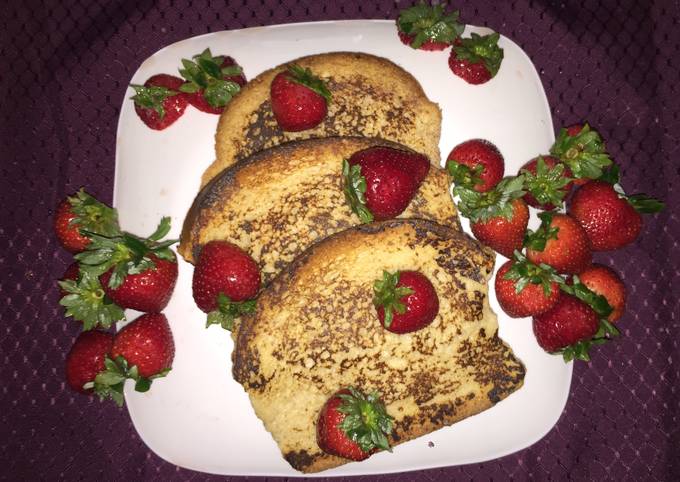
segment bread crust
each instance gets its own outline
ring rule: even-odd
[[[334,136],[353,136],[380,137],[400,143],[426,155],[435,166],[440,162],[439,143],[441,127],[441,112],[438,106],[429,100],[417,80],[408,72],[385,58],[357,52],[333,52],[299,58],[265,71],[250,81],[229,103],[221,115],[215,137],[216,159],[202,175],[202,187],[220,172],[234,163],[258,151],[293,140]],[[309,69],[326,81],[333,96],[326,119],[314,129],[300,132],[284,132],[279,129],[271,111],[269,100],[269,90],[272,79],[293,63]]]
[[[335,234],[312,246],[284,269],[260,295],[256,314],[243,319],[236,337],[233,357],[233,375],[249,395],[256,413],[278,444],[283,456],[295,469],[309,474],[341,465],[350,461],[323,453],[316,443],[315,426],[319,411],[327,399],[339,389],[352,385],[364,391],[378,390],[396,424],[390,441],[393,446],[418,437],[490,408],[522,386],[525,369],[506,344],[498,338],[496,315],[488,308],[487,283],[493,269],[494,255],[465,234],[429,221],[406,219],[360,226]],[[372,303],[372,283],[384,270],[415,269],[425,274],[434,285],[440,299],[440,310],[433,323],[414,333],[402,335],[390,333],[379,324]]]

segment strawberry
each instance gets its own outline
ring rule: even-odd
[[[585,230],[594,250],[599,251],[614,250],[630,244],[638,237],[642,227],[642,218],[640,213],[656,213],[663,209],[664,204],[654,199],[642,194],[627,196],[618,184],[613,185],[604,181],[591,181],[580,187],[573,195],[568,208],[568,213],[576,219]],[[618,176],[615,172],[613,181],[618,182]]]
[[[142,85],[130,85],[135,91],[135,95],[131,98],[134,102],[136,114],[150,128],[156,130],[163,130],[177,121],[183,114],[188,104],[188,99],[186,94],[179,91],[184,81],[177,77],[165,74],[159,74],[151,77]]]
[[[612,165],[612,161],[598,132],[594,130],[586,123],[577,133],[577,126],[572,126],[568,129],[562,128],[550,150],[550,154],[563,162],[571,171],[575,184],[580,184],[586,180],[599,178],[603,173],[604,168]]]
[[[497,147],[489,141],[481,139],[473,139],[464,142],[453,148],[448,157],[446,167],[454,182],[457,186],[461,186],[481,192],[489,191],[502,180],[504,173],[504,159]]]
[[[527,248],[527,258],[535,264],[544,263],[552,267],[559,273],[576,274],[582,271],[592,263],[592,253],[587,234],[576,220],[566,214],[547,212],[541,212],[538,217],[543,221],[536,231],[527,233],[525,244]]]
[[[179,90],[187,94],[188,102],[196,108],[206,113],[221,114],[225,107],[247,82],[242,69],[232,57],[226,56],[213,57],[209,48],[204,50],[201,54],[195,55],[190,59],[182,59],[183,68],[179,70],[180,75],[187,81],[180,86]]]
[[[584,126],[580,124],[576,124],[566,128],[566,132],[568,136],[574,137],[578,135],[582,130]]]
[[[533,330],[539,345],[547,352],[554,353],[581,342],[587,342],[597,333],[599,323],[597,313],[586,303],[567,293],[560,293],[557,303],[547,312],[534,316],[533,321]]]
[[[320,124],[326,116],[332,96],[325,83],[308,69],[295,65],[290,65],[286,70],[277,74],[272,81],[270,88],[270,95],[272,111],[280,128],[284,131],[296,132],[311,129]]]
[[[364,460],[380,449],[391,451],[387,437],[393,431],[393,418],[387,414],[386,409],[378,394],[374,392],[366,396],[355,388],[351,387],[337,392],[328,399],[321,410],[316,424],[317,442],[323,452],[356,461]]]
[[[123,309],[115,303],[106,294],[97,275],[86,269],[81,269],[75,279],[65,279],[58,282],[63,294],[59,303],[66,308],[66,315],[83,324],[82,328],[86,331],[98,327],[109,329],[115,322],[125,318]]]
[[[552,268],[546,265],[536,265],[527,260],[518,250],[513,259],[508,261],[501,266],[496,275],[495,282],[495,291],[497,299],[502,309],[511,317],[518,318],[536,315],[546,312],[555,305],[559,296],[559,286],[563,281]]]
[[[178,268],[176,260],[170,260],[159,258],[153,254],[148,254],[149,267],[138,273],[134,274],[128,272],[121,284],[114,288],[115,283],[110,280],[114,277],[116,268],[112,268],[103,274],[100,279],[104,290],[108,297],[121,307],[133,309],[144,312],[160,312],[167,306],[173,291],[178,274]]]
[[[625,285],[617,273],[610,268],[606,266],[598,264],[593,264],[578,275],[580,281],[589,289],[593,292],[604,297],[608,303],[612,308],[612,312],[607,316],[608,321],[612,322],[618,320],[623,314],[625,308],[626,290]]]
[[[95,235],[91,236],[92,241],[87,250],[75,256],[81,265],[81,271],[87,271],[94,276],[99,276],[106,295],[122,307],[151,312],[159,312],[167,305],[175,285],[178,271],[175,254],[168,248],[178,240],[159,241],[170,231],[170,218],[163,218],[155,232],[148,238],[144,239],[126,232],[119,235],[110,237]]]
[[[62,276],[60,281],[72,281],[77,284],[80,277],[80,270],[78,262],[72,262],[68,267]],[[60,287],[60,293],[62,298],[68,295],[67,291]]]
[[[104,367],[96,376],[94,380],[85,385],[86,389],[93,388],[95,393],[102,399],[110,397],[119,405],[123,405],[123,391],[125,380],[130,379],[135,380],[135,391],[144,392],[148,391],[154,379],[166,376],[171,369],[175,348],[171,329],[165,316],[159,313],[149,313],[141,316],[131,322],[115,335],[109,356],[104,357]]]
[[[113,344],[113,335],[109,333],[101,331],[89,331],[80,333],[71,349],[66,357],[66,377],[68,385],[74,390],[83,393],[89,392],[85,387],[88,382],[92,382],[100,371],[104,370],[104,363],[105,357],[109,354]]]
[[[344,192],[348,204],[364,223],[396,217],[405,210],[429,171],[430,164],[426,156],[412,152],[403,151],[387,147],[377,146],[354,153],[349,159],[343,161]]]
[[[374,295],[373,302],[376,308],[379,320],[388,331],[400,334],[416,331],[430,324],[437,315],[439,308],[439,300],[435,288],[426,276],[416,271],[398,271],[394,273],[383,271],[383,278],[374,282]]]
[[[527,192],[524,196],[525,202],[529,205],[542,210],[552,210],[563,204],[564,200],[572,189],[571,172],[567,167],[556,158],[549,156],[539,156],[525,163],[521,168],[519,172],[524,175],[525,181],[525,188]]]
[[[471,33],[471,38],[460,38],[455,40],[449,59],[449,66],[453,73],[467,82],[474,85],[486,83],[497,74],[500,68],[504,55],[503,49],[498,46],[500,35],[496,33],[481,36],[475,33]]]
[[[242,314],[255,312],[255,299],[260,287],[261,279],[258,265],[246,252],[234,244],[224,241],[210,241],[202,247],[194,272],[192,284],[193,296],[198,307],[203,311],[208,313],[207,326],[218,323],[224,328],[230,330],[234,319]]]
[[[453,187],[453,195],[459,197],[458,207],[461,214],[470,220],[470,228],[479,241],[511,259],[515,250],[521,250],[529,218],[529,212],[525,202],[520,198],[524,195],[523,186],[524,180],[522,176],[505,178],[491,190],[483,193],[461,186]]]
[[[431,51],[444,49],[448,47],[463,33],[465,26],[459,23],[459,11],[454,11],[448,14],[444,14],[444,8],[440,5],[429,6],[424,4],[420,4],[408,8],[401,11],[396,22],[398,31],[398,35],[402,43],[416,49]]]
[[[117,215],[115,210],[101,203],[81,188],[74,196],[70,196],[59,203],[54,216],[54,228],[57,239],[64,248],[73,253],[82,252],[91,241],[81,230],[92,232],[104,235],[116,235],[119,231]]]

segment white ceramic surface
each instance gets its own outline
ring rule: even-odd
[[[539,77],[529,58],[515,43],[503,37],[500,42],[506,55],[498,75],[484,86],[470,86],[450,73],[447,62],[448,52],[417,52],[399,42],[393,22],[368,20],[296,24],[220,32],[184,40],[160,50],[141,65],[130,82],[140,84],[156,72],[176,74],[181,58],[188,58],[209,46],[214,54],[231,54],[243,67],[248,79],[271,67],[300,56],[331,51],[361,51],[387,57],[413,74],[420,82],[429,98],[440,105],[444,114],[440,147],[444,158],[457,143],[476,137],[489,139],[499,147],[506,160],[506,174],[513,174],[529,158],[547,151],[554,138],[549,107]],[[231,337],[217,326],[204,328],[204,314],[194,306],[191,294],[192,266],[180,260],[179,278],[173,298],[165,312],[170,321],[176,344],[175,366],[167,378],[155,381],[151,391],[142,395],[126,386],[126,403],[135,426],[144,442],[158,455],[176,465],[210,473],[240,475],[299,475],[283,460],[277,447],[254,413],[243,389],[231,377]],[[527,447],[545,435],[558,420],[569,394],[572,365],[542,352],[534,340],[529,319],[513,320],[502,313],[490,288],[490,303],[499,316],[500,333],[528,368],[524,387],[490,410],[449,427],[396,447],[393,453],[380,453],[361,463],[352,463],[318,475],[326,476],[386,473],[478,462],[496,458]],[[123,228],[141,234],[150,234],[161,216],[172,216],[172,236],[178,237],[183,218],[197,192],[201,173],[214,159],[213,139],[218,117],[188,107],[183,117],[167,130],[159,132],[146,128],[134,113],[130,88],[123,102],[118,126],[114,204],[118,208]],[[468,28],[482,33],[485,29]]]

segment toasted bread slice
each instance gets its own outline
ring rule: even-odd
[[[248,392],[256,413],[278,444],[284,457],[295,469],[305,472],[316,472],[347,463],[345,459],[323,453],[317,445],[315,427],[319,412],[326,400],[339,389],[352,386],[366,392],[376,390],[381,393],[388,412],[395,420],[395,429],[390,442],[395,445],[431,432],[489,408],[522,386],[525,370],[509,348],[497,335],[497,320],[487,302],[487,285],[494,263],[494,254],[463,233],[426,221],[409,219],[363,225],[338,233],[313,246],[286,268],[260,295],[256,314],[243,318],[233,354],[233,376]],[[439,297],[439,313],[430,325],[413,333],[398,335],[383,329],[372,303],[374,280],[381,278],[383,270],[417,270],[426,275],[433,284]]]
[[[326,138],[292,142],[260,152],[224,171],[199,193],[185,219],[179,249],[180,254],[189,262],[194,262],[202,246],[209,241],[219,239],[230,241],[250,253],[260,265],[265,283],[309,246],[327,236],[361,223],[345,201],[342,185],[342,160],[350,157],[352,153],[372,146],[383,145],[403,149],[407,148],[383,140],[363,138]],[[414,198],[400,217],[429,219],[460,230],[456,208],[450,197],[448,174],[433,165]]]
[[[227,106],[220,118],[216,135],[216,160],[203,174],[202,185],[206,184],[221,171],[235,162],[263,149],[293,140],[334,136],[353,136],[380,137],[403,144],[426,155],[435,166],[440,163],[439,144],[441,125],[441,111],[437,105],[429,101],[416,78],[389,60],[364,53],[336,52],[303,57],[264,72],[251,80]],[[279,129],[271,109],[270,100],[270,85],[273,78],[292,63],[307,68],[327,82],[332,98],[326,119],[318,126],[303,132],[284,132]]]

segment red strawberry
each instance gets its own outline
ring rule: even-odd
[[[178,240],[159,241],[170,231],[170,218],[163,218],[155,232],[147,238],[141,238],[126,232],[112,237],[95,236],[87,250],[75,256],[83,270],[100,276],[102,287],[107,296],[122,307],[149,312],[160,312],[168,303],[176,282],[178,271],[175,254],[168,248]]]
[[[504,159],[497,147],[489,141],[481,139],[473,139],[464,142],[453,148],[447,159],[447,169],[456,185],[466,187],[481,192],[491,191],[502,179],[504,174]]]
[[[448,14],[444,14],[444,8],[440,5],[429,6],[424,4],[419,4],[401,11],[397,20],[398,36],[403,43],[417,49],[432,51],[437,50],[442,50],[450,46],[463,32],[465,26],[458,22],[460,12],[454,11]]]
[[[139,376],[146,378],[152,377],[169,370],[172,364],[175,349],[172,333],[166,317],[160,313],[148,313],[132,321],[116,334],[111,351],[111,358],[115,360],[118,356],[122,356],[127,362],[130,367],[137,366]]]
[[[562,280],[551,268],[533,264],[518,252],[515,258],[502,265],[496,275],[495,282],[495,290],[497,299],[502,309],[510,316],[516,318],[531,316],[546,312],[555,305],[559,296],[559,284]]]
[[[162,130],[170,126],[182,116],[188,104],[187,95],[179,91],[184,82],[178,77],[165,74],[160,74],[150,77],[143,86],[131,84],[136,94],[131,98],[134,102],[136,114],[150,128],[156,130]]]
[[[504,55],[503,49],[498,46],[500,35],[497,33],[481,36],[475,33],[471,33],[471,37],[457,39],[454,43],[449,59],[449,66],[453,73],[467,82],[474,85],[485,83],[495,76],[500,68]]]
[[[256,297],[260,287],[261,278],[258,265],[250,255],[234,244],[224,241],[209,241],[202,249],[194,270],[192,285],[194,299],[197,305],[202,311],[209,313],[208,324],[219,323],[226,329],[231,329],[234,318],[242,314],[254,311],[256,302],[252,299]]]
[[[592,263],[592,253],[589,240],[586,233],[576,220],[565,214],[544,212],[538,215],[542,221],[541,226],[534,232],[530,232],[527,236],[525,243],[527,247],[527,258],[535,264],[544,263],[553,267],[558,273],[573,274],[580,273]]]
[[[606,266],[598,264],[593,264],[578,275],[580,282],[584,284],[590,290],[599,295],[604,296],[613,311],[609,315],[607,319],[612,322],[620,318],[623,314],[625,307],[626,293],[626,289],[623,282],[616,272]]]
[[[115,235],[119,230],[116,211],[100,202],[88,194],[81,188],[74,196],[70,196],[60,202],[54,216],[54,228],[57,239],[64,248],[73,253],[82,252],[91,241],[86,235],[82,234],[80,230],[85,230],[99,234],[108,235]]]
[[[555,142],[550,150],[550,154],[563,162],[570,170],[574,178],[574,183],[578,185],[590,179],[600,178],[605,168],[612,165],[612,161],[598,132],[591,129],[589,124],[582,126],[572,126],[567,129],[562,128],[559,133]]]
[[[317,441],[319,447],[326,453],[356,461],[364,460],[379,449],[390,450],[387,435],[391,434],[393,429],[393,419],[387,412],[377,393],[372,393],[367,396],[351,387],[340,391],[330,397],[321,409],[316,425]]]
[[[416,153],[378,146],[359,151],[343,162],[344,190],[347,202],[365,224],[374,220],[383,220],[395,217],[402,213],[411,201],[429,170],[430,165],[427,157]]]
[[[324,82],[309,70],[296,65],[290,65],[286,70],[277,74],[272,81],[270,89],[271,107],[279,127],[284,131],[296,132],[311,129],[320,124],[326,116],[328,108],[328,104],[331,100],[331,94]]]
[[[178,268],[176,260],[168,260],[159,258],[153,254],[149,254],[148,258],[154,265],[138,274],[127,274],[121,284],[114,288],[110,285],[115,268],[112,268],[101,276],[100,280],[107,296],[121,307],[133,309],[144,312],[160,312],[166,307],[171,297],[178,275]]]
[[[521,250],[529,218],[529,213],[527,205],[521,198],[524,194],[523,187],[523,176],[505,178],[492,190],[482,193],[460,186],[454,187],[453,192],[454,196],[459,196],[458,208],[463,216],[469,218],[471,230],[478,240],[506,257],[511,258],[515,250]]]
[[[653,213],[658,212],[664,207],[663,203],[641,194],[630,196],[626,196],[620,188],[603,181],[591,181],[580,187],[574,194],[570,202],[568,211],[583,227],[595,251],[603,251],[617,249],[632,243],[638,236],[642,227],[642,218],[640,213]]]
[[[523,174],[525,179],[525,186],[527,193],[523,196],[528,205],[545,210],[552,210],[561,205],[568,195],[571,190],[573,185],[571,181],[571,171],[562,163],[556,158],[549,156],[539,156],[527,162],[520,170],[520,174]]]
[[[100,371],[104,370],[104,363],[105,357],[109,354],[113,344],[113,335],[102,331],[88,331],[80,333],[66,358],[66,378],[69,386],[74,390],[80,392],[85,393],[89,390],[84,387],[86,383],[92,382]]]
[[[400,334],[416,331],[430,324],[437,315],[439,308],[439,300],[435,288],[426,276],[419,272],[413,271],[399,271],[392,273],[383,270],[383,278],[374,282],[374,297],[373,302],[376,307],[379,320],[387,330]]]
[[[546,351],[551,353],[560,351],[582,342],[589,342],[598,331],[599,323],[598,314],[587,304],[576,297],[566,293],[561,293],[557,302],[551,309],[544,313],[533,317],[533,330],[539,345]]]
[[[78,262],[72,262],[68,267],[62,276],[60,281],[65,281],[69,280],[77,283],[80,276],[80,270]],[[61,299],[69,294],[67,291],[60,287]]]
[[[178,71],[186,81],[179,89],[187,94],[188,102],[201,111],[213,114],[221,114],[225,107],[247,82],[241,68],[233,58],[228,56],[221,56],[213,57],[210,49],[205,49],[201,54],[195,55],[190,59],[182,59],[183,68]]]

